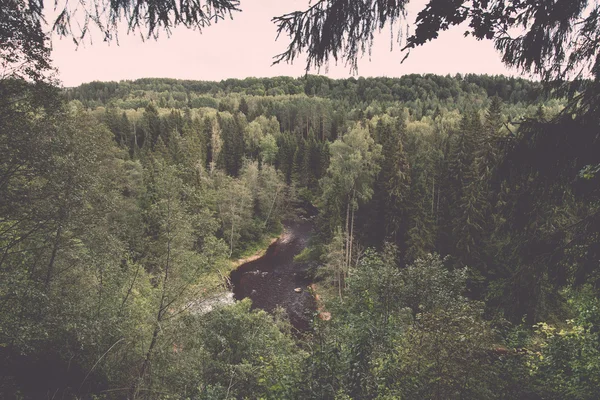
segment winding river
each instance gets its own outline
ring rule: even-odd
[[[308,220],[301,220],[296,222],[285,223],[282,235],[273,243],[269,247],[264,256],[255,260],[245,263],[232,272],[230,276],[235,299],[251,298],[252,302],[252,307],[271,312],[278,306],[283,308],[287,313],[293,326],[300,332],[304,332],[310,329],[310,322],[316,307],[314,298],[306,289],[311,282],[306,273],[307,264],[295,262],[293,258],[306,248],[312,231],[312,223]]]

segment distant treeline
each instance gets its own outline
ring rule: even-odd
[[[144,107],[153,100],[159,107],[180,108],[220,107],[220,100],[225,96],[236,93],[249,96],[264,96],[303,95],[342,101],[350,105],[367,104],[374,102],[434,102],[455,101],[468,96],[486,97],[499,96],[504,102],[513,104],[538,102],[548,99],[540,83],[518,78],[495,75],[458,74],[454,76],[409,74],[398,78],[379,77],[375,78],[364,78],[332,79],[322,76],[310,75],[297,78],[288,77],[229,79],[218,82],[208,81],[182,80],[163,78],[146,78],[133,81],[109,82],[90,82],[74,88],[66,89],[67,100],[80,100],[87,108],[93,108],[113,102],[121,108],[127,109]]]

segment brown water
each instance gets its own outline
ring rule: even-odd
[[[282,307],[287,313],[293,326],[303,333],[309,329],[316,306],[313,296],[308,292],[308,285],[312,282],[306,276],[306,264],[294,262],[294,257],[306,247],[312,231],[312,224],[307,220],[285,224],[284,233],[268,249],[263,257],[244,264],[230,274],[235,299],[251,298],[254,307],[271,312],[278,306]]]

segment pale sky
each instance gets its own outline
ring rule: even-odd
[[[271,22],[271,18],[291,11],[305,9],[308,0],[241,0],[242,12],[234,14],[233,20],[224,20],[204,29],[202,33],[181,27],[175,29],[170,38],[163,34],[158,41],[150,40],[142,41],[139,36],[127,36],[124,28],[119,36],[119,44],[102,42],[99,33],[92,37],[94,43],[77,48],[70,39],[53,38],[53,48],[52,57],[64,86],[75,86],[85,82],[130,80],[147,77],[162,77],[199,80],[220,80],[230,78],[289,76],[297,77],[303,75],[305,64],[302,58],[297,59],[293,65],[283,64],[271,66],[273,56],[282,52],[287,45],[287,36],[275,41],[277,27]],[[404,55],[395,41],[394,51],[390,51],[390,30],[385,30],[376,36],[371,56],[365,55],[359,62],[358,75],[396,77],[411,73],[433,73],[437,74],[474,73],[517,75],[513,70],[508,70],[503,64],[491,41],[478,41],[469,37],[463,37],[464,28],[458,27],[442,33],[436,40],[414,50],[403,64],[399,63]],[[346,78],[352,76],[350,69],[342,64],[329,66],[328,70],[310,71],[334,78]],[[427,0],[413,0],[409,5],[408,21],[413,22],[417,11],[423,8]]]

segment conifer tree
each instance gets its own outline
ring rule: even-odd
[[[419,258],[423,257],[434,250],[435,236],[434,222],[432,214],[429,211],[428,193],[430,185],[427,179],[430,170],[428,161],[424,154],[422,153],[411,162],[410,190],[408,194],[407,215],[408,215],[406,228],[404,248],[405,248],[404,261],[408,264]]]
[[[305,138],[299,138],[297,144],[294,154],[293,159],[293,167],[292,180],[294,184],[300,187],[306,187],[308,183],[308,176],[309,172],[307,159],[308,155],[307,142]]]
[[[121,115],[119,126],[120,140],[119,144],[124,147],[128,146],[130,142],[130,138],[132,133],[132,126],[130,121],[125,112],[124,111]]]
[[[159,116],[157,108],[151,103],[145,108],[140,125],[140,129],[142,134],[141,142],[138,138],[138,146],[149,150],[154,148],[154,146],[161,135],[162,128],[161,120]]]
[[[104,118],[104,122],[109,129],[113,133],[115,142],[120,145],[124,144],[127,131],[123,128],[127,129],[122,125],[122,119],[118,112],[117,108],[112,105],[106,108]]]
[[[245,97],[242,97],[240,100],[238,110],[239,108],[239,112],[240,112],[246,116],[248,116],[249,112],[249,107]]]
[[[218,115],[218,121],[222,134],[223,147],[217,160],[217,166],[223,169],[231,176],[238,176],[239,172],[242,167],[244,151],[244,144],[243,131],[241,131],[241,125],[229,112],[220,112]]]
[[[382,214],[386,240],[397,243],[402,233],[402,225],[407,223],[403,220],[406,216],[404,212],[410,186],[410,174],[408,162],[404,153],[403,145],[402,141],[405,134],[405,123],[403,119],[399,119],[395,122],[381,120],[377,123],[383,125],[380,131],[379,139],[382,146],[382,163],[380,175],[380,179],[383,191],[383,207]]]
[[[216,162],[216,158],[214,157],[213,138],[213,122],[210,117],[206,116],[203,121],[203,128],[202,135],[206,144],[206,163],[205,165],[207,169],[211,169],[210,168],[211,163]]]
[[[502,148],[502,141],[501,132],[503,123],[502,108],[502,100],[497,96],[493,96],[486,113],[484,125],[478,140],[477,156],[479,159],[479,173],[486,176],[481,178],[489,181],[493,169],[497,166]]]
[[[455,139],[454,146],[450,155],[450,174],[456,178],[452,181],[455,186],[453,194],[452,230],[457,257],[459,264],[469,266],[482,273],[481,256],[480,252],[482,241],[482,235],[484,230],[486,209],[487,208],[485,188],[482,181],[480,164],[483,160],[477,157],[478,151],[478,138],[485,135],[484,130],[477,112],[472,112],[463,117],[460,134]],[[480,276],[473,278],[480,280]]]
[[[297,141],[294,136],[286,132],[285,132],[277,136],[277,141],[278,151],[276,161],[276,166],[284,175],[286,184],[291,185],[292,183],[294,167],[294,162],[297,145]]]

